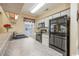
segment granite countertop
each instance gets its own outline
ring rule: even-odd
[[[0,52],[6,44],[7,42],[10,38],[12,34],[11,32],[9,33],[0,33]]]

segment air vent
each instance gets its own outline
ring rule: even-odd
[[[1,11],[0,13],[1,15]]]
[[[44,11],[48,11],[48,8],[44,10]]]

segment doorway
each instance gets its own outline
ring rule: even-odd
[[[34,23],[30,22],[24,22],[25,30],[25,35],[28,36],[32,36],[34,27]]]
[[[25,18],[24,17],[24,22],[25,32],[24,32],[26,36],[32,36],[34,31],[34,24],[33,20]]]

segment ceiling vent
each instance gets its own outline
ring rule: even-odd
[[[48,11],[49,9],[48,8],[43,11]]]
[[[1,11],[0,13],[1,15]]]

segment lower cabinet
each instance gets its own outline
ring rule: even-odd
[[[50,36],[49,43],[49,47],[54,49],[63,54],[64,55],[66,55],[67,47],[67,41],[66,37],[59,36],[51,34],[53,35]]]
[[[55,36],[55,46],[56,46],[61,49],[65,51],[66,49],[66,41],[65,37],[57,36]]]
[[[49,47],[49,35],[47,34],[42,34],[42,45]]]

